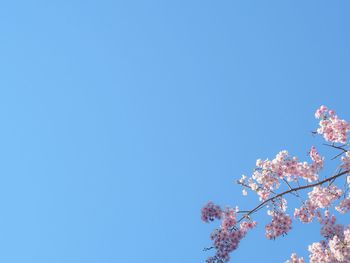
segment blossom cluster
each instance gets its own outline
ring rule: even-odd
[[[240,242],[246,235],[248,231],[256,226],[256,222],[244,222],[240,224],[239,229],[229,229],[221,228],[217,229],[211,234],[211,238],[213,241],[214,246],[216,250],[216,254],[214,256],[207,259],[207,263],[218,262],[228,262],[230,259],[230,253],[235,250],[238,246]]]
[[[304,263],[304,261],[303,257],[298,257],[297,254],[293,253],[291,256],[291,259],[284,262],[287,263]]]
[[[346,263],[350,262],[350,225],[347,227],[341,224],[336,224],[336,215],[331,215],[329,210],[325,210],[325,217],[320,216],[319,221],[322,226],[321,229],[321,235],[326,239],[314,243],[309,246],[310,257],[310,263]],[[298,261],[288,261],[285,263],[296,262],[300,262]],[[293,254],[292,257],[293,260]]]
[[[329,207],[332,203],[338,199],[339,199],[342,194],[342,190],[337,187],[333,185],[326,187],[318,186],[314,187],[312,191],[308,194],[311,205],[321,208],[325,208]]]
[[[346,143],[348,139],[348,132],[350,132],[350,123],[338,117],[333,110],[328,110],[327,106],[322,106],[315,112],[315,117],[320,120],[319,125],[321,126],[317,129],[317,133],[322,134],[326,141],[337,143]]]
[[[348,150],[345,154],[345,156],[342,156],[341,161],[342,159],[342,163],[341,168],[348,170],[350,170],[350,153]]]
[[[295,208],[294,216],[295,218],[299,218],[300,221],[304,223],[308,223],[312,222],[315,216],[321,217],[320,216],[320,212],[318,211],[316,206],[314,206],[309,200],[305,202],[301,208]]]
[[[280,236],[285,234],[290,230],[291,230],[292,221],[291,217],[283,212],[279,211],[269,211],[268,213],[271,217],[272,215],[272,222],[265,226],[266,233],[266,237],[269,239],[274,239]]]
[[[320,156],[315,147],[312,147],[309,155],[313,162],[310,164],[306,162],[299,162],[297,157],[290,156],[287,150],[279,152],[273,160],[264,160],[258,159],[256,163],[256,168],[251,178],[247,178],[244,174],[238,182],[249,188],[254,191],[259,195],[261,200],[265,200],[269,198],[272,193],[272,191],[279,188],[282,180],[290,181],[295,181],[302,178],[310,182],[316,181],[318,179],[318,175],[324,164],[324,158]]]
[[[350,210],[350,200],[348,196],[347,198],[346,198],[342,201],[341,201],[339,205],[334,208],[339,212],[343,214],[349,212]]]
[[[332,216],[329,215],[329,211],[327,211],[326,216],[321,222],[322,226],[321,233],[326,239],[319,242],[314,243],[309,246],[310,256],[310,263],[339,263],[343,262],[345,263],[350,262],[350,230],[349,226],[345,228],[344,226],[339,224],[335,224],[336,219],[334,215]]]
[[[313,221],[314,217],[320,218],[321,214],[318,209],[322,209],[330,207],[332,203],[339,199],[342,194],[342,190],[340,190],[337,186],[332,185],[327,187],[318,186],[314,187],[312,191],[308,193],[308,200],[304,202],[303,206],[300,208],[295,208],[294,216],[304,223],[309,223]]]
[[[323,240],[323,241],[311,244],[308,249],[311,254],[310,255],[310,263],[339,263],[331,252],[326,241]]]
[[[348,229],[344,231],[344,238],[340,239],[338,236],[334,236],[329,242],[329,246],[331,251],[336,259],[341,262],[350,262],[350,229]]]
[[[323,136],[325,140],[333,144],[326,144],[342,151],[335,157],[341,160],[337,174],[332,177],[321,179],[319,175],[324,166],[324,159],[313,145],[309,153],[312,162],[301,161],[295,156],[290,155],[286,150],[279,152],[274,159],[257,160],[255,168],[251,177],[243,176],[237,182],[243,186],[243,195],[247,195],[247,189],[257,193],[261,203],[253,209],[243,212],[242,218],[236,219],[239,211],[228,207],[224,210],[210,201],[202,208],[202,221],[210,222],[216,219],[221,220],[220,227],[211,234],[212,246],[216,250],[215,255],[207,259],[206,263],[221,263],[230,261],[230,253],[239,247],[240,242],[257,223],[250,218],[252,214],[264,206],[269,206],[268,214],[272,217],[271,222],[265,226],[266,235],[267,239],[275,239],[288,233],[292,228],[292,218],[287,213],[287,201],[284,196],[292,194],[300,198],[299,191],[309,189],[306,200],[302,199],[302,206],[294,209],[294,217],[305,223],[311,223],[316,217],[321,226],[320,232],[324,240],[312,244],[308,247],[310,254],[310,263],[350,263],[350,225],[346,226],[336,223],[336,216],[331,214],[330,209],[334,208],[340,213],[350,212],[350,172],[350,153],[348,139],[348,134],[350,130],[350,123],[338,117],[333,110],[329,110],[326,106],[322,106],[315,112],[315,117],[320,120],[317,133]],[[348,173],[344,191],[335,185],[335,179]],[[293,253],[285,263],[304,263],[304,259]],[[282,184],[288,189],[279,194],[276,190],[280,189]],[[343,195],[343,200],[336,204]],[[345,144],[337,146],[337,143]]]
[[[214,203],[210,201],[202,208],[201,212],[202,216],[201,217],[204,222],[214,221],[216,217],[216,219],[221,219],[222,215],[222,211],[220,207],[220,206],[214,204]]]
[[[326,210],[325,212],[325,216],[319,218],[319,221],[322,226],[320,231],[321,235],[327,239],[330,239],[334,237],[335,236],[343,237],[344,226],[340,224],[336,224],[336,217],[335,215],[331,215],[329,210]]]
[[[234,209],[230,208],[226,208],[226,209],[223,213],[222,228],[225,229],[229,229],[235,226],[236,224],[236,213]]]
[[[244,221],[239,224],[239,226],[236,226],[237,222],[236,217],[236,210],[228,207],[223,211],[220,206],[216,205],[212,202],[208,202],[202,210],[202,220],[206,222],[212,221],[216,218],[218,219],[222,219],[222,222],[220,228],[213,230],[215,231],[211,234],[211,238],[213,242],[213,246],[216,250],[216,254],[214,256],[207,259],[207,263],[222,262],[228,262],[230,258],[230,253],[237,248],[241,240],[241,239],[245,237],[248,231],[256,226],[256,222],[252,221]]]
[[[310,257],[310,263],[346,263],[350,262],[350,225],[347,227],[341,224],[336,224],[336,215],[331,215],[329,210],[327,209],[323,218],[318,211],[318,218],[321,225],[322,225],[320,233],[326,239],[319,242],[314,243],[309,246]]]

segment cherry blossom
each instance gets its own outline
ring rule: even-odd
[[[240,242],[246,235],[248,231],[256,226],[256,222],[252,221],[253,222],[244,222],[240,224],[239,229],[231,229],[224,227],[217,229],[211,234],[211,238],[213,241],[213,245],[216,249],[216,253],[213,257],[209,257],[206,262],[228,262],[230,258],[230,253],[235,250],[238,246]]]
[[[349,212],[350,210],[350,201],[349,197],[345,199],[339,204],[339,205],[334,208],[339,212],[343,214]]]
[[[348,133],[350,130],[350,124],[346,121],[338,117],[333,110],[328,110],[327,106],[322,106],[316,111],[315,116],[317,119],[321,119],[319,123],[320,127],[320,128],[317,129],[317,133],[322,134],[324,137],[326,141],[328,141],[338,143],[346,143],[348,139]]]
[[[304,259],[302,257],[298,257],[297,254],[293,253],[291,256],[291,259],[286,261],[285,263],[304,263]]]
[[[310,263],[339,263],[333,254],[330,250],[325,240],[320,242],[316,242],[312,244],[309,246],[310,256]]]
[[[222,228],[225,229],[229,229],[235,226],[236,222],[236,213],[234,209],[230,208],[226,208],[226,209],[223,213]]]
[[[213,202],[209,201],[202,209],[202,217],[201,217],[204,222],[214,221],[215,218],[220,219],[221,219],[222,215],[222,211],[220,207],[220,206],[214,204]]]
[[[350,146],[348,134],[350,130],[350,123],[337,116],[334,110],[329,110],[327,106],[322,106],[315,111],[315,117],[320,120],[317,132],[328,142],[326,146],[339,152],[331,159],[340,160],[335,174],[321,174],[325,165],[325,158],[321,156],[314,145],[309,152],[310,162],[300,161],[298,157],[292,155],[286,150],[282,150],[272,159],[258,159],[251,176],[243,175],[237,182],[243,187],[242,193],[245,197],[250,191],[256,194],[259,198],[260,203],[250,210],[241,210],[228,207],[223,210],[212,202],[208,202],[202,209],[202,221],[211,222],[217,219],[222,221],[219,227],[212,232],[211,237],[213,245],[205,250],[215,249],[215,254],[207,259],[206,263],[218,263],[229,262],[231,253],[238,248],[241,241],[247,234],[251,230],[257,226],[257,222],[252,219],[253,215],[263,208],[268,208],[267,214],[272,218],[265,228],[267,239],[275,239],[286,235],[292,228],[293,218],[288,214],[287,197],[293,197],[301,202],[299,206],[290,208],[294,213],[294,218],[304,223],[318,222],[320,226],[320,233],[323,239],[310,245],[308,249],[310,253],[309,258],[309,263],[350,263],[350,227],[337,223],[337,217],[331,211],[340,215],[350,211]],[[299,257],[294,252],[286,263],[304,263],[304,258]],[[340,184],[341,178],[345,179]]]
[[[314,187],[312,191],[308,194],[310,202],[310,205],[320,208],[326,208],[330,206],[335,200],[339,199],[342,194],[342,190],[333,185],[332,186],[324,187],[318,186]]]
[[[350,152],[346,152],[344,157],[343,155],[341,159],[342,161],[342,163],[341,168],[346,169],[350,169]]]
[[[318,208],[309,201],[306,201],[302,207],[300,208],[295,208],[294,217],[299,218],[301,222],[305,223],[309,223],[312,222],[315,216],[320,216],[320,212],[316,210]]]
[[[274,159],[270,161],[268,159],[264,161],[260,159],[257,160],[256,165],[257,166],[251,178],[247,178],[247,176],[243,176],[238,182],[254,191],[260,196],[260,200],[265,200],[269,198],[273,191],[279,188],[281,184],[281,180],[294,181],[300,178],[304,179],[310,182],[317,181],[319,173],[323,167],[324,163],[324,158],[319,155],[315,147],[311,147],[310,156],[313,162],[314,163],[309,164],[306,162],[299,162],[297,157],[289,155],[288,151],[285,150],[278,153]],[[246,195],[245,191],[243,194]]]
[[[272,216],[272,222],[265,226],[266,233],[266,237],[269,239],[274,239],[278,237],[287,233],[291,228],[292,220],[290,216],[282,212],[270,211],[268,211],[268,215]]]

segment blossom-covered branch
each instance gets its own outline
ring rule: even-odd
[[[254,208],[248,212],[238,220],[237,219],[237,223],[241,222],[243,220],[248,217],[255,212],[266,205],[270,202],[274,200],[282,197],[293,192],[297,192],[297,191],[306,189],[321,185],[323,184],[334,180],[341,176],[346,174],[350,172],[350,170],[346,170],[346,171],[341,172],[331,177],[325,179],[316,183],[300,186],[301,187],[292,188],[288,190],[274,196],[264,201]],[[238,181],[239,184],[241,184],[243,183],[241,183]],[[243,184],[245,186],[247,185],[245,185]]]
[[[237,182],[243,187],[243,195],[247,195],[249,190],[257,194],[260,200],[259,204],[250,210],[240,211],[238,207],[234,209],[229,207],[224,209],[210,201],[202,208],[202,221],[210,222],[216,219],[221,220],[220,228],[215,229],[211,236],[213,244],[208,250],[215,248],[217,253],[207,259],[206,263],[221,263],[229,261],[231,252],[237,249],[240,242],[252,228],[256,226],[257,222],[252,220],[252,215],[259,210],[267,206],[269,207],[268,214],[271,218],[271,222],[265,226],[267,239],[274,239],[285,234],[292,229],[292,217],[287,214],[287,202],[286,195],[291,194],[302,199],[302,207],[294,209],[294,217],[298,219],[303,223],[311,223],[316,217],[321,225],[321,234],[325,239],[309,246],[311,263],[331,263],[350,262],[350,226],[336,224],[336,216],[330,213],[333,206],[340,214],[350,212],[350,198],[347,194],[350,188],[350,176],[348,176],[343,190],[335,184],[336,179],[350,173],[350,155],[348,137],[350,130],[350,124],[336,115],[335,111],[329,109],[322,105],[315,113],[315,117],[320,120],[319,127],[315,133],[322,135],[325,140],[331,143],[323,145],[342,151],[331,160],[341,157],[337,173],[321,180],[319,176],[324,167],[325,158],[318,153],[316,147],[312,147],[309,153],[312,162],[299,161],[297,157],[291,155],[286,151],[279,152],[273,160],[257,160],[255,169],[251,177],[243,175]],[[303,263],[304,259],[293,253],[290,259],[285,263]],[[301,196],[299,192],[310,189],[305,200]],[[287,189],[277,192],[284,185]],[[344,199],[337,204],[336,203],[343,195]],[[238,219],[237,214],[244,214]]]

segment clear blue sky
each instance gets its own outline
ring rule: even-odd
[[[313,112],[321,103],[335,108],[342,117],[349,119],[350,73],[349,1],[302,0],[272,1],[180,1],[71,1],[5,1],[0,4],[0,122],[0,262],[13,263],[133,263],[150,262],[154,263],[203,262],[208,255],[201,248],[210,245],[209,234],[212,228],[200,222],[200,207],[210,199],[222,205],[240,205],[242,209],[252,207],[256,200],[242,197],[240,188],[232,182],[252,169],[257,158],[273,157],[280,150],[289,149],[291,153],[306,158],[306,153],[317,140],[309,134],[317,125]],[[293,233],[275,242],[266,240],[261,225],[242,242],[240,249],[233,256],[232,262],[255,262],[263,258],[273,263],[283,262],[294,250],[306,256],[307,245],[319,239],[317,226],[308,228],[297,224]]]

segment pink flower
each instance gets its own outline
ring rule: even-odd
[[[326,106],[322,105],[315,113],[315,117],[318,119],[324,116],[328,109]]]
[[[225,229],[230,229],[235,226],[236,222],[236,213],[234,209],[232,208],[226,208],[226,209],[223,213],[222,228]]]
[[[341,190],[337,187],[333,185],[326,187],[318,186],[314,187],[312,191],[308,194],[309,198],[309,201],[312,206],[320,208],[325,208],[329,207],[332,203],[338,199],[339,199],[342,194],[342,190]]]
[[[285,263],[304,263],[304,259],[302,257],[298,257],[297,254],[293,253],[291,256],[291,259],[286,261]]]
[[[220,207],[220,206],[214,204],[213,202],[209,201],[202,209],[201,211],[202,215],[201,217],[204,222],[214,221],[215,218],[220,219],[222,218],[222,211]]]
[[[341,159],[342,163],[341,168],[345,169],[346,170],[350,170],[350,152],[346,152],[344,157],[343,155]],[[347,177],[347,181],[349,185],[350,179],[350,178],[348,179]]]
[[[336,114],[335,116],[335,111],[331,110],[327,111],[327,107],[323,106],[322,106],[316,111],[315,116],[317,119],[321,119],[319,123],[320,127],[317,129],[317,133],[322,134],[326,141],[328,141],[338,143],[346,143],[348,139],[348,132],[350,132],[350,123],[344,120],[339,118]]]
[[[336,201],[343,195],[343,191],[336,185],[336,179],[343,175],[347,176],[344,188],[346,194],[350,188],[350,152],[346,151],[349,147],[348,136],[350,129],[350,123],[338,117],[335,112],[323,105],[315,111],[315,116],[319,121],[319,127],[316,132],[321,134],[325,140],[331,142],[334,147],[343,151],[335,157],[342,156],[337,174],[329,175],[325,177],[319,178],[319,174],[324,167],[324,157],[320,155],[314,145],[309,152],[311,162],[299,161],[297,157],[291,155],[285,150],[279,152],[272,160],[266,159],[257,159],[256,166],[250,178],[244,175],[237,182],[243,186],[242,194],[246,196],[248,188],[257,194],[261,202],[250,210],[240,211],[237,206],[235,209],[227,207],[224,211],[212,202],[208,202],[202,209],[202,221],[209,222],[217,219],[221,220],[220,227],[211,234],[212,246],[216,250],[215,255],[207,259],[206,263],[227,263],[230,259],[230,253],[236,249],[247,233],[257,225],[256,221],[251,221],[251,216],[265,206],[270,209],[267,214],[271,216],[271,222],[265,226],[266,236],[270,240],[286,234],[292,229],[292,219],[287,213],[287,196],[295,196],[302,199],[302,206],[295,209],[294,216],[304,223],[311,223],[316,217],[321,225],[320,233],[323,238],[320,242],[313,243],[309,246],[310,256],[310,263],[350,263],[350,225],[336,224],[336,216],[330,213],[332,206],[340,213],[346,213],[350,211],[350,194],[335,207]],[[304,259],[293,253],[285,263],[304,263]],[[308,190],[307,199],[303,200],[302,191]],[[334,143],[346,143],[340,148]],[[237,218],[238,213],[241,217]]]
[[[340,206],[335,207],[335,209],[339,212],[343,214],[349,212],[350,210],[350,200],[348,196],[347,198],[342,201],[339,205]]]
[[[212,233],[211,238],[213,241],[213,245],[216,249],[216,253],[214,256],[207,259],[207,262],[228,262],[230,258],[230,253],[238,248],[240,241],[244,238],[248,231],[256,226],[256,222],[244,222],[240,224],[240,228],[235,230],[233,229],[231,230],[227,228],[223,228],[217,229]]]
[[[272,217],[272,222],[267,225],[266,224],[265,230],[266,228],[266,237],[269,239],[274,239],[279,236],[286,234],[291,228],[292,220],[290,216],[282,212],[276,211],[269,211],[269,215],[273,216]]]

